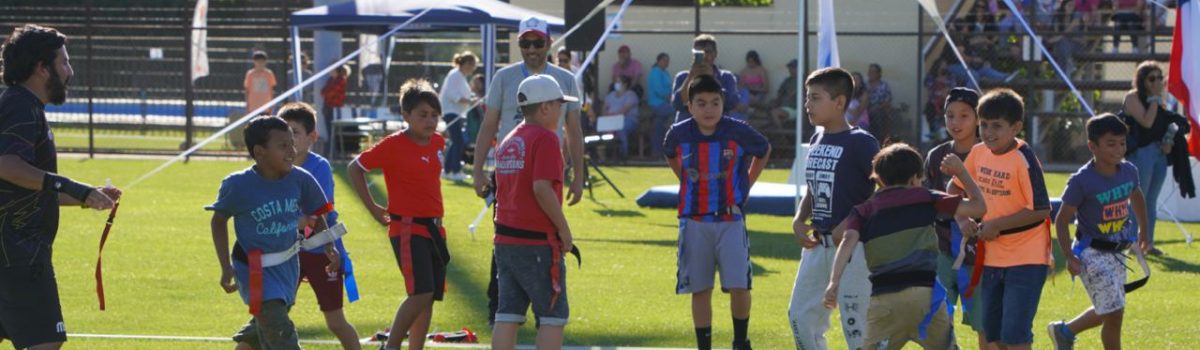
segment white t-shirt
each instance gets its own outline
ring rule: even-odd
[[[489,109],[494,109],[500,111],[500,122],[497,136],[497,140],[503,140],[524,118],[518,114],[517,90],[521,81],[534,73],[527,70],[523,61],[512,64],[497,71],[494,75],[487,92],[486,104]],[[565,95],[578,97],[580,95],[571,72],[554,65],[546,64],[543,73],[549,75],[555,79]],[[566,123],[566,114],[570,111],[579,111],[581,107],[580,102],[569,102],[563,105],[559,123],[560,127],[558,133],[561,139]]]
[[[466,78],[458,68],[452,69],[446,76],[441,87],[440,96],[443,114],[447,115],[451,114],[462,115],[471,104],[458,102],[463,99],[468,99],[472,97],[473,93]]]

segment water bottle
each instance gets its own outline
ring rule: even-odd
[[[1163,139],[1162,138],[1162,143],[1168,145],[1173,145],[1174,140],[1175,136],[1179,129],[1179,126],[1175,123],[1170,123],[1168,126]]]

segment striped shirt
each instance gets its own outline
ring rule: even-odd
[[[746,123],[726,116],[719,121],[715,132],[711,135],[704,135],[699,129],[694,119],[688,119],[673,125],[666,135],[664,145],[667,158],[680,161],[683,172],[679,193],[678,214],[680,218],[690,218],[706,222],[741,221],[742,215],[732,209],[744,205],[748,197],[750,188],[749,174],[751,157],[760,158],[765,156],[770,148],[766,138]]]
[[[936,260],[938,256],[938,244],[934,226],[936,219],[952,217],[963,198],[920,187],[884,188],[868,200],[852,209],[847,218],[847,229],[859,231],[872,284],[872,296],[900,291],[909,287],[919,286],[932,287],[936,278]]]

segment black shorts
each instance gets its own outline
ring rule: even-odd
[[[442,262],[434,244],[430,238],[411,234],[390,238],[394,254],[405,280],[407,295],[415,295],[429,293],[433,293],[433,299],[439,301],[443,299],[445,289],[446,273],[445,263]]]
[[[0,267],[0,338],[6,338],[12,341],[15,348],[21,349],[41,344],[63,342],[67,339],[54,271],[51,264],[40,264],[29,266]]]

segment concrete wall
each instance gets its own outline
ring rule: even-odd
[[[919,7],[914,0],[836,0],[835,7],[841,61],[844,68],[865,73],[869,63],[879,63],[884,69],[884,79],[891,83],[895,103],[906,103],[911,106],[909,116],[917,113],[917,62],[921,44],[916,36],[894,36],[885,33],[915,33],[918,28]],[[769,7],[710,7],[701,9],[701,31],[717,34],[719,50],[718,64],[736,73],[744,66],[745,53],[752,49],[758,51],[769,71],[772,94],[787,75],[785,63],[798,55],[799,4],[802,0],[777,0]],[[665,52],[672,57],[670,70],[674,72],[685,69],[690,61],[691,31],[694,27],[694,10],[690,7],[670,7],[636,6],[636,2],[626,12],[620,30],[683,30],[690,34],[622,34],[607,41],[606,50],[597,54],[602,86],[608,86],[611,66],[616,60],[616,49],[622,45],[630,45],[634,57],[644,64],[647,72],[658,52]],[[514,4],[558,16],[563,14],[564,0],[512,0]],[[809,0],[809,29],[818,29],[817,0]],[[723,31],[788,31],[777,35],[719,34]],[[816,37],[810,36],[809,68],[815,67]],[[953,0],[938,0],[939,5],[947,9]],[[615,14],[620,6],[607,8],[607,14]]]

